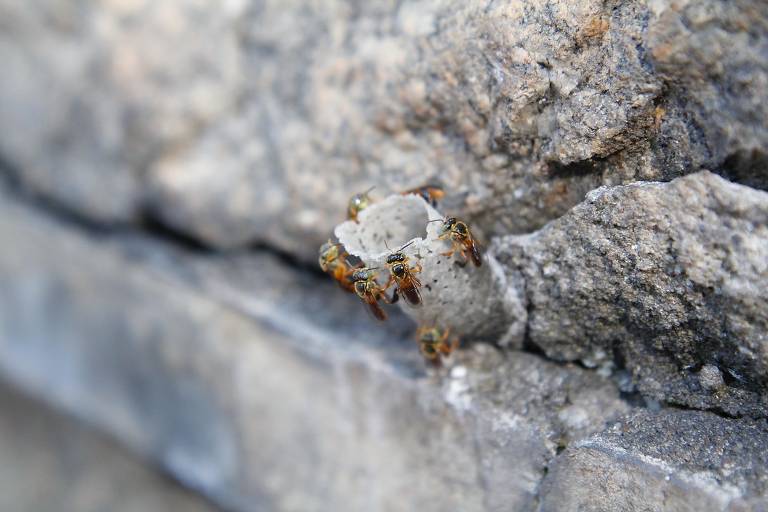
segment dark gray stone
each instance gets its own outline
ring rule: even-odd
[[[703,512],[753,510],[764,510],[768,505],[768,427],[764,421],[734,420],[699,411],[665,411],[657,413],[639,411],[622,418],[608,430],[576,443],[555,460],[542,484],[540,512],[565,510],[598,511],[633,510],[667,512],[690,511]]]

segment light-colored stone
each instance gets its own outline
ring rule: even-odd
[[[26,186],[88,217],[127,222],[149,215],[211,246],[240,247],[261,241],[308,261],[342,216],[348,196],[377,184],[381,196],[434,179],[447,186],[447,209],[468,219],[487,241],[491,236],[529,232],[568,211],[596,187],[642,180],[666,180],[706,167],[757,187],[764,187],[768,125],[764,99],[768,94],[766,6],[762,0],[678,2],[652,1],[451,0],[327,2],[320,8],[308,0],[271,2],[235,1],[215,5],[197,0],[79,3],[4,0],[0,5],[0,50],[6,71],[0,90],[0,153]]]
[[[731,183],[711,173],[703,172],[666,183],[647,183],[600,189],[590,194],[585,202],[533,235],[500,239],[492,252],[511,274],[510,281],[524,286],[528,321],[528,341],[555,359],[567,360],[580,359],[591,366],[606,365],[629,369],[644,396],[702,409],[710,408],[734,415],[765,417],[768,406],[764,387],[768,376],[768,193]],[[719,372],[723,385],[716,385],[714,371]]]
[[[139,512],[177,510],[187,512],[214,512],[218,509],[190,491],[182,489],[165,475],[160,474],[136,456],[95,430],[39,404],[3,383],[0,387],[0,403],[3,413],[0,417],[0,457],[5,463],[0,466],[0,509],[5,511],[26,512]]]

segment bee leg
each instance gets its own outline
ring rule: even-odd
[[[411,271],[414,273],[419,273],[423,271],[422,267],[420,263],[416,263],[414,267],[412,267]]]
[[[395,288],[394,292],[393,290],[392,298],[388,298],[385,292],[382,292],[382,293],[381,297],[384,302],[391,305],[392,304],[396,304],[399,300],[399,296],[397,288]]]
[[[467,260],[465,255],[463,249],[460,249],[459,251],[463,259],[463,262],[458,259],[456,259],[455,264],[461,268],[465,267],[467,263]]]
[[[442,365],[442,361],[439,352],[432,351],[428,349],[428,347],[421,343],[420,347],[420,351],[426,363],[430,364],[433,368],[440,368]]]
[[[454,246],[451,250],[444,253],[441,253],[442,256],[451,257],[453,256],[456,251],[456,249]]]
[[[384,291],[388,290],[393,284],[397,284],[396,283],[394,276],[391,274],[390,274],[386,284],[385,285],[382,289]]]
[[[463,247],[460,251],[464,261],[461,267],[464,267],[470,261],[470,257],[467,250]]]
[[[454,338],[449,345],[444,340],[441,344],[440,351],[443,355],[448,356],[452,353],[458,348],[459,344],[459,338]]]

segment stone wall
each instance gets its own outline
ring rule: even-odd
[[[768,4],[760,0],[543,0],[275,1],[123,0],[66,2],[0,0],[0,177],[0,368],[7,379],[113,435],[224,507],[234,510],[760,510],[768,505],[768,401]],[[501,267],[507,290],[520,304],[515,343],[479,344],[468,335],[450,367],[428,372],[413,345],[411,321],[396,312],[383,327],[368,320],[357,300],[340,292],[315,267],[317,247],[342,219],[348,196],[374,186],[373,199],[430,181],[446,187],[441,209],[467,219]]]

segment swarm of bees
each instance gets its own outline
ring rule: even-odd
[[[422,270],[420,263],[411,261],[404,251],[413,241],[389,253],[385,261],[385,269],[390,275],[383,286],[378,279],[380,267],[367,267],[361,263],[353,264],[347,259],[349,255],[341,244],[330,240],[319,248],[319,264],[322,270],[331,276],[343,290],[356,294],[373,317],[384,322],[388,317],[381,303],[396,304],[401,297],[409,306],[416,307],[422,305],[421,283],[417,276]],[[434,219],[427,222],[441,222],[437,239],[449,242],[451,246],[449,251],[440,254],[451,258],[458,253],[456,264],[462,268],[469,262],[478,267],[482,266],[482,258],[479,246],[467,223],[454,217],[449,217],[442,219]],[[421,353],[427,362],[437,366],[441,366],[443,357],[448,357],[458,347],[459,338],[450,336],[450,330],[436,325],[421,325],[416,332],[416,339]],[[401,192],[403,196],[413,194],[421,197],[434,208],[445,195],[443,189],[435,185],[426,185]],[[372,204],[369,194],[373,187],[350,198],[347,209],[347,218],[357,223],[359,213]]]

